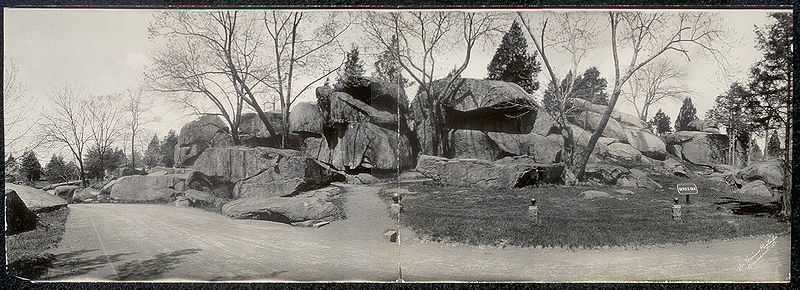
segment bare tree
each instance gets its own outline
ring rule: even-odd
[[[651,107],[660,103],[665,100],[677,101],[690,94],[689,90],[683,88],[683,80],[687,74],[674,61],[665,58],[656,60],[644,66],[632,76],[628,83],[628,91],[623,93],[626,100],[633,105],[639,118],[644,122],[648,121],[649,112]]]
[[[4,71],[3,94],[3,113],[5,153],[8,154],[17,151],[16,146],[21,139],[25,138],[32,128],[36,121],[35,120],[26,125],[34,104],[29,104],[30,99],[26,97],[27,90],[24,84],[18,78],[18,67],[16,67],[11,59],[5,59]]]
[[[262,18],[267,37],[267,48],[269,56],[270,69],[265,69],[253,74],[243,74],[253,77],[258,83],[262,84],[278,96],[282,118],[283,132],[288,132],[290,108],[295,101],[314,84],[326,78],[344,65],[344,59],[335,68],[325,67],[333,56],[332,49],[338,54],[345,53],[337,39],[351,26],[353,22],[349,15],[344,15],[344,20],[341,13],[310,14],[305,12],[270,11],[264,13]],[[317,27],[314,22],[309,20],[309,16],[320,16],[314,19],[326,19]],[[281,141],[281,146],[286,147],[285,133]],[[253,107],[257,112],[261,109]]]
[[[545,112],[552,116],[561,129],[561,134],[564,141],[563,160],[565,167],[572,171],[576,149],[575,137],[571,124],[567,121],[578,110],[583,109],[573,101],[580,93],[576,88],[574,75],[586,54],[597,46],[598,31],[596,30],[597,20],[587,13],[548,13],[542,20],[536,30],[523,13],[518,12],[518,16],[532,39],[548,73],[549,87],[546,93],[551,95],[552,102],[545,102]],[[560,77],[549,57],[548,48],[558,53],[566,54],[570,59],[568,73]]]
[[[253,13],[248,13],[237,11],[166,11],[156,14],[156,21],[150,26],[151,36],[166,41],[165,48],[154,56],[154,67],[147,75],[153,90],[170,94],[172,100],[199,114],[207,113],[210,108],[223,118],[229,126],[234,144],[240,144],[239,131],[240,120],[244,102],[254,108],[258,113],[270,134],[274,134],[274,130],[260,108],[259,101],[262,92],[250,86],[251,70],[265,70],[254,63],[259,49],[263,43],[259,34],[255,27],[258,22]],[[197,97],[204,98],[207,102],[198,102]],[[211,106],[202,106],[210,102]]]
[[[431,139],[433,150],[432,154],[448,156],[451,150],[448,138],[449,133],[444,123],[446,119],[444,107],[448,105],[449,100],[444,96],[439,96],[454,86],[458,78],[451,77],[444,87],[434,87],[434,81],[442,75],[437,73],[437,61],[443,52],[452,56],[453,51],[464,52],[463,61],[448,75],[459,76],[469,64],[472,54],[472,50],[480,40],[488,41],[500,34],[505,23],[504,14],[492,12],[413,11],[411,12],[373,12],[367,14],[363,26],[366,34],[384,50],[391,52],[404,71],[414,79],[423,95],[418,96],[428,109],[424,113],[430,114],[426,119],[431,120],[434,133]],[[395,35],[399,41],[399,48],[391,41]]]
[[[126,129],[130,139],[130,159],[131,157],[130,166],[131,168],[135,168],[136,152],[136,138],[142,130],[142,126],[152,122],[153,118],[147,118],[146,114],[152,107],[152,99],[148,96],[147,96],[142,88],[136,88],[127,90],[125,103],[123,105],[123,111],[128,114],[125,124]]]
[[[53,90],[50,100],[52,102],[51,111],[43,114],[37,126],[41,129],[41,138],[44,143],[51,146],[64,147],[68,148],[77,162],[83,186],[89,185],[86,178],[83,158],[86,146],[91,141],[91,134],[89,129],[90,123],[90,118],[85,101],[79,89],[73,87],[63,86]]]
[[[113,144],[118,141],[122,137],[124,121],[123,120],[123,107],[119,105],[119,100],[117,95],[103,95],[101,96],[95,96],[85,103],[88,111],[90,140],[93,145],[97,150],[100,160],[99,164],[105,167],[105,161],[113,152]],[[103,173],[107,168],[101,168]]]
[[[696,46],[705,52],[710,54],[717,60],[719,64],[724,65],[724,59],[718,44],[726,44],[724,37],[725,33],[718,25],[718,20],[712,14],[691,12],[607,12],[611,28],[611,41],[615,72],[615,80],[609,104],[602,116],[598,127],[589,140],[587,147],[593,149],[605,128],[626,82],[641,68],[668,51],[673,51],[681,54],[690,60],[689,47]],[[619,53],[622,45],[626,46],[631,50],[629,64],[622,69]],[[584,152],[579,162],[576,177],[582,179],[589,157],[589,153]]]

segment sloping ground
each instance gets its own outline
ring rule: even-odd
[[[72,207],[64,238],[54,253],[56,257],[55,265],[44,279],[76,281],[87,280],[317,280],[351,281],[356,280],[393,281],[398,278],[398,256],[402,262],[403,280],[408,281],[440,280],[491,281],[583,281],[677,280],[774,281],[788,279],[789,259],[789,236],[780,236],[759,259],[746,260],[757,253],[767,237],[744,238],[739,240],[656,247],[634,250],[621,248],[573,251],[557,249],[476,247],[453,244],[428,243],[402,237],[413,237],[405,230],[401,231],[401,245],[386,242],[382,238],[383,232],[394,227],[389,217],[387,204],[377,196],[378,187],[348,187],[346,211],[348,218],[318,229],[293,227],[281,224],[251,220],[234,220],[196,209],[171,207],[163,205],[121,204],[77,204]]]

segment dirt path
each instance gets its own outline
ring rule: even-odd
[[[407,281],[439,280],[494,281],[580,281],[599,280],[608,281],[631,280],[743,280],[774,281],[788,278],[789,252],[789,236],[780,236],[762,258],[739,271],[738,267],[767,241],[766,237],[638,250],[613,249],[568,251],[564,250],[524,248],[487,248],[422,242],[407,238],[408,233],[401,230],[401,255],[396,244],[388,243],[381,237],[385,231],[394,227],[394,223],[388,216],[388,205],[377,196],[378,187],[348,186],[346,213],[349,218],[318,229],[293,227],[276,223],[248,220],[235,220],[202,210],[161,205],[109,204],[73,204],[63,240],[53,252],[57,256],[54,267],[44,280],[279,280],[392,281],[398,279],[398,263],[402,262],[403,279]]]

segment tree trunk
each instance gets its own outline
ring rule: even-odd
[[[584,150],[579,156],[580,158],[577,165],[576,171],[576,178],[579,180],[583,180],[585,169],[592,151],[603,132],[610,118],[610,116],[618,100],[620,93],[621,93],[619,88],[614,90],[608,103],[608,105],[601,118],[600,122],[596,131],[591,136],[586,148]]]
[[[282,125],[283,133],[285,134],[281,134],[281,148],[284,149],[287,147],[286,140],[286,138],[289,132],[289,121],[290,107],[289,109],[290,104],[286,104],[288,105],[283,108],[282,115]]]
[[[135,142],[135,132],[133,132],[131,136],[131,165],[131,169],[135,169],[135,150],[134,146]]]
[[[78,160],[80,174],[80,178],[82,182],[82,186],[85,188],[86,187],[88,187],[88,182],[85,175],[85,171],[83,163],[81,159],[79,157]]]

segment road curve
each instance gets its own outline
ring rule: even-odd
[[[396,281],[401,264],[403,281],[532,281],[553,282],[604,281],[787,281],[789,277],[790,241],[788,235],[777,236],[771,244],[768,236],[685,245],[653,246],[637,249],[560,250],[556,249],[479,247],[418,241],[406,230],[401,230],[401,243],[395,245],[382,239],[383,232],[396,226],[388,216],[388,205],[377,196],[378,187],[349,186],[347,194],[346,219],[318,229],[293,227],[277,223],[249,220],[235,220],[197,209],[172,207],[165,205],[109,204],[72,204],[63,240],[53,252],[56,256],[55,265],[42,280],[51,281],[159,280],[164,281]]]

